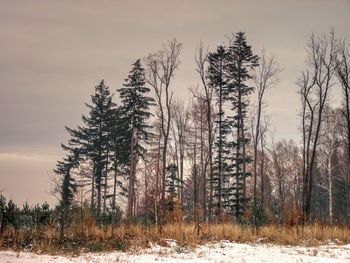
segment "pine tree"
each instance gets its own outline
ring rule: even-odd
[[[227,139],[227,136],[229,132],[229,124],[228,120],[225,116],[224,107],[224,103],[227,97],[227,83],[225,77],[225,73],[228,53],[226,48],[222,46],[219,46],[216,51],[208,55],[209,66],[207,71],[207,75],[209,79],[210,85],[214,88],[217,99],[218,112],[217,117],[218,134],[216,138],[215,145],[217,149],[217,154],[214,159],[214,170],[213,179],[211,183],[213,188],[213,196],[216,200],[216,206],[217,208],[216,213],[218,216],[222,212],[224,199],[227,194],[227,190],[224,189],[224,184],[226,185],[228,173],[227,172],[228,165],[227,161],[229,146]]]
[[[111,163],[112,161],[111,168],[114,176],[113,181],[112,207],[113,212],[117,208],[116,203],[117,187],[121,190],[120,194],[123,196],[127,196],[127,188],[123,184],[124,178],[130,173],[128,168],[130,161],[130,154],[129,150],[130,140],[128,125],[128,123],[124,121],[122,114],[121,107],[115,107],[112,117],[110,121],[111,136],[110,140],[111,146]]]
[[[166,182],[166,191],[168,194],[169,203],[168,201],[169,210],[172,211],[174,208],[175,200],[178,196],[177,191],[178,193],[177,189],[181,189],[183,184],[182,180],[178,177],[178,168],[176,164],[172,163],[173,164],[168,165],[166,169],[167,173]]]
[[[146,122],[152,115],[150,108],[154,103],[154,99],[146,95],[150,92],[150,89],[145,86],[145,73],[140,61],[138,59],[133,65],[128,77],[125,81],[124,87],[118,90],[121,101],[121,112],[123,120],[128,124],[129,134],[131,139],[130,144],[130,169],[128,193],[128,207],[127,212],[128,216],[133,216],[133,207],[135,195],[136,168],[139,157],[143,158],[146,151],[143,145],[143,143],[148,141],[150,133],[150,125]]]
[[[228,87],[228,95],[229,99],[232,103],[232,110],[236,113],[233,117],[233,126],[236,130],[236,134],[234,135],[235,141],[234,171],[235,181],[234,187],[235,193],[234,207],[236,218],[240,218],[244,211],[247,199],[246,196],[246,179],[249,174],[246,169],[246,165],[250,160],[246,153],[246,147],[248,140],[245,135],[246,129],[244,125],[246,118],[248,103],[248,95],[253,91],[253,87],[248,86],[247,81],[252,78],[252,71],[258,64],[259,59],[258,56],[254,55],[250,47],[247,43],[245,35],[243,32],[238,32],[235,36],[233,43],[228,49],[227,66],[225,71]]]
[[[92,104],[85,104],[90,110],[88,116],[83,116],[83,120],[85,125],[84,131],[87,142],[87,147],[86,151],[88,156],[92,161],[94,166],[93,168],[94,172],[94,181],[97,194],[97,202],[96,206],[97,210],[97,215],[99,215],[101,211],[102,199],[102,187],[106,188],[106,178],[108,174],[108,168],[110,144],[109,138],[110,134],[110,128],[109,121],[113,112],[114,103],[112,101],[112,97],[110,93],[109,87],[105,85],[104,81],[102,80],[99,85],[95,87],[95,94],[91,96]]]
[[[64,229],[66,225],[66,220],[68,212],[71,207],[74,198],[74,194],[76,191],[76,184],[74,179],[71,174],[71,170],[75,168],[79,165],[76,156],[69,155],[61,161],[58,161],[56,168],[54,171],[57,174],[62,176],[62,183],[60,189],[60,195],[61,197],[59,207],[60,205],[60,210],[61,214],[60,219],[60,239],[62,240],[64,233]]]
[[[97,215],[99,215],[101,211],[102,199],[102,191],[104,187],[104,210],[106,205],[107,178],[109,169],[108,167],[111,148],[111,120],[114,116],[114,109],[115,105],[112,101],[112,96],[110,93],[109,87],[105,85],[104,81],[102,80],[99,85],[95,87],[95,92],[91,97],[91,104],[85,104],[90,109],[88,115],[82,117],[83,121],[85,125],[76,129],[66,128],[71,137],[67,145],[62,144],[62,148],[70,152],[76,152],[81,160],[85,158],[93,162],[93,173],[91,195],[91,206],[96,207]],[[95,192],[97,192],[97,200],[95,200]]]
[[[176,198],[177,196],[177,188],[181,186],[181,181],[178,177],[177,175],[178,171],[178,168],[176,164],[171,164],[166,167],[167,172],[166,185],[167,189],[166,191],[172,198]]]

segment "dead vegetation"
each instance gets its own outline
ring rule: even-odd
[[[313,246],[325,244],[332,242],[336,244],[345,244],[350,242],[350,229],[346,227],[316,224],[305,226],[304,229],[300,226],[282,226],[270,225],[259,228],[258,233],[253,233],[251,226],[230,224],[226,224],[204,224],[200,225],[199,235],[195,224],[168,224],[164,226],[162,234],[156,226],[149,226],[135,225],[127,226],[123,225],[115,228],[113,232],[111,227],[101,228],[93,224],[81,226],[77,225],[72,225],[63,240],[59,241],[59,231],[49,226],[45,229],[41,230],[29,231],[22,230],[17,232],[9,228],[2,235],[0,239],[0,248],[27,251],[32,251],[38,253],[59,254],[66,253],[74,255],[85,252],[90,252],[111,251],[116,250],[123,251],[132,250],[140,248],[146,248],[153,244],[167,245],[167,239],[175,240],[179,246],[188,247],[193,247],[200,244],[222,240],[228,240],[233,242],[250,243],[268,243],[284,245],[300,245]]]

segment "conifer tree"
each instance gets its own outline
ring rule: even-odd
[[[74,198],[74,194],[76,191],[76,184],[74,179],[71,174],[71,170],[79,165],[76,156],[69,155],[61,161],[58,161],[56,168],[54,171],[57,174],[62,176],[62,183],[60,189],[60,210],[61,214],[60,219],[60,239],[62,240],[64,233],[64,229],[66,225],[66,220],[68,212],[72,204]]]
[[[181,186],[181,184],[180,180],[177,175],[178,169],[177,165],[173,163],[173,164],[168,165],[167,169],[167,184],[166,182],[167,189],[167,193],[173,198],[175,198],[177,195],[177,188]]]
[[[118,89],[119,95],[121,99],[121,112],[123,120],[128,124],[128,130],[130,138],[130,171],[129,176],[128,199],[128,207],[127,212],[128,216],[133,216],[133,207],[135,195],[136,167],[139,157],[143,158],[146,151],[143,145],[143,143],[148,141],[150,132],[150,125],[146,122],[152,115],[150,108],[154,103],[154,99],[146,95],[150,92],[150,89],[145,86],[145,75],[144,70],[139,59],[133,64],[127,79],[125,79],[125,83],[123,88]]]
[[[216,204],[217,208],[216,213],[218,215],[222,212],[223,206],[224,190],[223,190],[225,178],[228,175],[224,172],[228,165],[225,161],[227,157],[228,146],[226,138],[227,136],[229,127],[227,118],[225,116],[224,107],[224,103],[227,96],[227,84],[225,78],[225,72],[227,56],[227,50],[224,46],[219,46],[216,51],[208,55],[209,66],[207,71],[207,75],[211,86],[214,88],[217,99],[218,112],[217,115],[218,136],[217,134],[215,145],[217,149],[217,154],[214,160],[214,172],[211,184],[213,184],[213,196],[216,200]]]
[[[93,172],[91,196],[91,206],[96,207],[97,215],[99,215],[101,211],[102,199],[102,189],[105,188],[104,200],[107,198],[106,193],[108,170],[109,157],[109,153],[111,146],[110,140],[111,134],[111,120],[113,117],[115,104],[112,101],[112,96],[110,93],[109,87],[105,85],[104,81],[102,80],[99,85],[95,87],[95,92],[91,97],[91,104],[86,103],[86,106],[90,109],[88,115],[82,117],[83,121],[85,125],[76,129],[66,128],[71,137],[67,145],[62,144],[63,149],[71,152],[74,151],[79,154],[79,159],[86,158],[93,162]],[[95,191],[97,194],[97,200],[95,200]]]
[[[166,185],[166,192],[168,193],[169,197],[169,203],[168,201],[169,206],[169,210],[172,211],[174,208],[175,198],[178,198],[177,189],[181,189],[183,183],[181,179],[177,176],[178,172],[178,168],[176,164],[172,163],[173,164],[168,165],[166,169],[167,170]]]
[[[97,215],[99,215],[101,211],[102,199],[102,188],[107,186],[104,179],[108,174],[108,153],[110,144],[109,143],[109,129],[110,131],[109,121],[113,112],[114,103],[112,101],[112,97],[110,93],[109,87],[105,85],[104,81],[102,80],[99,85],[95,87],[95,94],[91,96],[92,104],[85,104],[90,110],[88,116],[83,116],[83,120],[85,125],[84,131],[85,137],[88,141],[87,146],[87,154],[93,162],[94,168],[94,181],[97,194],[97,202],[96,206],[97,210]]]
[[[112,211],[116,212],[116,203],[117,187],[121,190],[120,194],[123,196],[127,196],[127,188],[123,184],[124,178],[129,174],[130,152],[129,153],[130,138],[128,130],[128,123],[124,121],[122,114],[121,107],[115,107],[112,117],[110,121],[111,136],[110,140],[111,146],[111,159],[110,159],[114,178],[113,179],[112,209]]]
[[[250,160],[246,153],[246,147],[248,140],[245,134],[246,129],[244,124],[245,124],[248,102],[248,96],[254,89],[248,85],[247,81],[252,78],[252,71],[258,64],[259,59],[258,56],[254,55],[251,49],[247,42],[244,32],[238,32],[235,36],[233,42],[228,49],[227,64],[225,72],[228,86],[228,97],[232,104],[232,109],[235,114],[233,117],[233,128],[237,129],[234,136],[235,140],[234,173],[235,179],[234,189],[235,191],[235,198],[234,207],[236,218],[240,218],[244,211],[247,199],[246,196],[246,179],[249,174],[246,169],[246,165]]]

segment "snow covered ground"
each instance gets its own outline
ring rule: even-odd
[[[156,262],[179,263],[191,262],[198,263],[206,262],[211,263],[228,262],[226,263],[239,262],[245,263],[252,262],[276,262],[280,263],[301,262],[322,262],[326,263],[339,262],[350,262],[350,244],[345,246],[330,245],[317,247],[282,246],[259,244],[243,244],[233,243],[226,241],[222,241],[218,243],[199,246],[195,249],[187,249],[177,246],[175,242],[169,242],[169,247],[161,247],[156,245],[151,248],[138,251],[131,253],[116,252],[108,253],[91,253],[83,254],[77,257],[69,257],[42,255],[38,255],[31,253],[22,252],[0,251],[0,262],[8,263],[31,262],[38,263],[61,262],[66,263],[73,262],[106,263],[119,262],[142,263]]]

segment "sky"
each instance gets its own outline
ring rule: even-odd
[[[329,32],[330,28],[335,28],[336,36],[350,38],[350,0],[326,0],[244,0],[219,1],[199,0],[163,0],[125,1],[59,0],[37,1],[0,0],[0,192],[20,204],[27,201],[31,204],[41,203],[45,200],[52,204],[57,201],[50,193],[50,180],[56,161],[65,155],[59,145],[69,139],[64,126],[74,127],[81,123],[81,115],[87,112],[84,103],[88,102],[95,86],[103,79],[112,91],[120,88],[134,61],[162,48],[163,44],[174,38],[183,44],[180,67],[176,74],[172,88],[177,99],[188,99],[190,95],[188,89],[201,83],[195,71],[194,53],[199,41],[212,51],[234,32],[244,31],[255,53],[259,54],[263,48],[267,53],[276,56],[283,71],[280,75],[280,83],[266,94],[266,111],[271,120],[271,129],[277,138],[291,138],[300,141],[298,113],[300,103],[298,99],[296,81],[305,66],[305,51],[306,41],[312,32],[318,35]],[[333,96],[337,103],[336,90]]]

